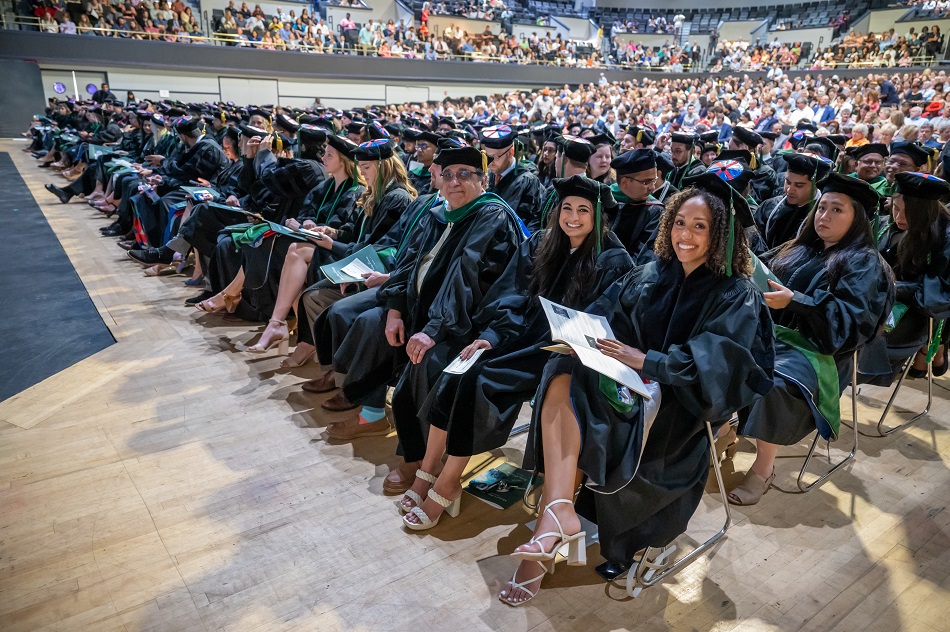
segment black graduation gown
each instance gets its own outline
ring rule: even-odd
[[[419,365],[408,364],[400,377],[393,398],[393,415],[407,462],[420,459],[425,451],[425,431],[417,419],[417,412],[438,375],[463,347],[472,342],[478,332],[473,321],[491,287],[503,273],[525,237],[521,224],[508,206],[491,199],[456,223],[428,222],[414,241],[403,265],[398,268],[378,293],[385,307],[402,313],[407,339],[421,331],[435,340],[436,346],[428,351]],[[440,240],[449,225],[451,229],[426,274],[420,288],[416,288],[419,268],[424,258]]]
[[[896,301],[906,306],[907,310],[892,330],[874,339],[862,351],[859,357],[859,380],[886,387],[890,384],[906,359],[910,357],[929,340],[928,318],[933,318],[935,331],[939,322],[950,317],[950,231],[948,226],[943,226],[942,233],[945,239],[929,255],[925,265],[915,271],[904,271],[898,268],[897,247],[906,233],[891,223],[878,240],[878,249],[884,259],[894,270],[896,281]],[[868,376],[877,376],[872,381]]]
[[[356,202],[365,190],[363,186],[348,178],[338,186],[334,178],[328,177],[309,191],[300,208],[296,219],[301,223],[308,220],[312,221],[318,225],[323,225],[338,229],[346,223],[353,223],[356,219]]]
[[[210,136],[203,136],[192,147],[187,148],[175,157],[163,160],[161,172],[164,177],[159,190],[162,194],[180,186],[189,186],[191,182],[200,178],[211,181],[220,170],[226,167],[229,163],[221,147]]]
[[[641,202],[631,201],[626,203],[616,211],[606,213],[610,228],[616,235],[631,256],[636,256],[650,240],[651,236],[656,232],[665,206],[649,195],[646,200]]]
[[[474,318],[483,331],[475,338],[487,340],[492,345],[464,375],[441,374],[418,413],[419,420],[447,431],[447,454],[454,456],[469,456],[497,448],[505,444],[523,404],[533,396],[539,383],[543,369],[551,354],[541,348],[552,344],[549,325],[537,297],[528,293],[537,249],[547,231],[533,234],[522,246],[486,299],[487,306]],[[567,306],[582,310],[633,267],[633,261],[616,236],[607,232],[603,251],[596,259],[594,279],[585,296]],[[544,297],[565,305],[564,297],[574,266],[565,263],[552,293]]]
[[[788,204],[786,196],[782,195],[768,199],[759,206],[754,215],[755,222],[765,242],[768,249],[774,249],[796,237],[810,210],[809,204],[799,206]]]
[[[318,358],[321,365],[328,366],[333,362],[334,354],[344,343],[354,322],[363,313],[377,306],[376,288],[369,288],[354,296],[348,296],[338,301],[318,316],[312,327],[313,339],[304,338],[304,342],[312,342],[317,349]],[[404,258],[413,234],[427,222],[433,206],[439,202],[438,194],[427,194],[413,200],[390,230],[374,246],[387,268],[394,271]],[[387,340],[352,340],[350,346],[341,358],[339,372],[346,373],[349,359],[368,356],[379,357],[390,350],[371,351],[378,341],[389,347]]]
[[[542,189],[540,181],[536,175],[520,162],[516,162],[513,168],[499,180],[492,174],[492,182],[488,190],[504,199],[526,226],[540,226],[540,218],[542,198]]]
[[[256,309],[260,320],[268,318],[272,313],[280,283],[281,273],[290,244],[298,240],[278,233],[266,239],[256,247],[241,247],[242,263],[245,273],[245,287],[252,288],[243,295],[250,306]],[[356,201],[363,190],[361,186],[352,187],[352,180],[346,180],[337,188],[333,178],[328,178],[309,191],[299,206],[296,198],[286,199],[285,206],[290,213],[295,206],[299,215],[295,218],[302,223],[312,213],[320,215],[321,220],[328,217],[339,226],[344,218],[352,216]],[[324,199],[323,194],[327,194],[324,208],[314,208]]]
[[[777,175],[772,167],[764,163],[760,163],[754,171],[751,182],[752,195],[757,202],[761,203],[773,197],[781,188],[779,184]]]
[[[684,165],[679,167],[675,167],[670,176],[670,182],[676,188],[681,189],[684,178],[702,174],[706,169],[705,163],[698,159],[693,158]]]
[[[319,247],[315,248],[308,273],[308,283],[314,284],[325,280],[325,275],[318,269],[323,265],[339,260],[357,252],[368,245],[377,243],[395,226],[413,199],[407,189],[400,187],[395,180],[389,186],[381,199],[376,205],[372,216],[368,217],[359,209],[353,222],[344,224],[337,229],[337,237],[334,241],[330,250]]]
[[[877,334],[892,301],[893,291],[886,265],[877,252],[869,248],[857,250],[849,257],[847,266],[833,289],[828,286],[827,251],[810,248],[810,257],[792,272],[776,273],[783,285],[795,291],[792,301],[785,309],[771,311],[776,324],[799,332],[816,347],[819,353],[833,357],[838,375],[838,396],[850,382],[853,353]],[[825,439],[833,438],[834,431],[818,407],[818,376],[803,352],[776,338],[775,385],[766,396],[740,413],[739,433],[774,444],[793,445],[817,429]]]
[[[410,183],[416,190],[418,195],[420,195],[432,193],[431,186],[431,179],[430,172],[428,167],[421,166],[408,171],[408,178]]]
[[[390,346],[384,333],[388,309],[378,297],[378,288],[373,288],[337,302],[320,316],[315,331],[323,333],[317,337],[317,349],[321,364],[328,364],[328,352],[332,357],[334,371],[345,374],[342,390],[350,402],[379,407],[383,404],[386,386],[400,373],[408,359],[403,349]],[[407,221],[407,228],[391,231],[404,237],[397,246],[394,271],[408,264],[418,251],[417,241],[429,232],[429,223],[446,224],[441,210],[433,196],[413,203],[404,214]],[[421,208],[421,215],[415,211]]]
[[[749,281],[735,276],[718,278],[704,265],[685,278],[679,261],[657,261],[633,270],[610,288],[588,311],[606,315],[618,340],[647,352],[641,375],[659,384],[661,395],[656,419],[644,443],[644,409],[639,397],[629,412],[618,412],[600,389],[600,376],[570,356],[556,356],[546,365],[536,401],[525,457],[525,468],[543,469],[540,417],[547,388],[556,375],[567,374],[571,377],[570,396],[582,437],[578,466],[588,477],[576,504],[578,513],[598,524],[602,556],[615,564],[628,565],[636,552],[647,546],[665,546],[684,531],[701,498],[708,474],[709,458],[705,421],[717,428],[737,410],[752,403],[770,389],[773,363],[771,320],[761,295]]]

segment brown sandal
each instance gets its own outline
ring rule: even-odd
[[[740,484],[728,494],[728,503],[741,506],[753,505],[759,502],[762,497],[769,489],[775,477],[774,468],[772,473],[767,479],[755,474],[751,469],[746,475]]]

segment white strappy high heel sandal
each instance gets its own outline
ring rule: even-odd
[[[547,574],[553,574],[554,570],[554,564],[549,565],[545,562],[535,561],[542,569],[542,574],[521,582],[516,582],[517,570],[514,573],[504,589],[498,595],[499,600],[510,606],[516,607],[525,604],[537,595],[538,591],[532,591],[526,587],[541,579]],[[520,599],[514,599],[511,595],[517,588],[530,595],[526,598]]]
[[[399,500],[393,501],[400,513],[404,514],[419,506],[423,503],[423,499],[418,493],[409,488]],[[415,476],[429,483],[430,489],[435,483],[438,477],[417,468]],[[413,507],[407,507],[402,501],[408,498],[414,503]]]
[[[540,551],[515,551],[510,555],[519,560],[543,562],[554,560],[559,549],[566,544],[569,546],[567,564],[573,566],[586,566],[586,531],[581,531],[575,534],[568,535],[564,533],[562,525],[551,508],[553,505],[563,503],[574,504],[570,499],[555,499],[546,506],[544,511],[552,517],[558,527],[558,532],[546,532],[532,537],[528,544],[538,544]],[[551,537],[557,537],[558,539],[549,551],[545,551],[544,546],[539,540]]]
[[[429,498],[441,506],[446,509],[435,520],[431,520],[421,507],[421,503],[403,516],[403,522],[410,530],[419,531],[427,530],[436,526],[443,515],[446,514],[453,518],[458,516],[460,512],[460,505],[462,493],[453,500],[448,499],[437,493],[434,489],[430,489],[427,494]],[[414,523],[409,520],[409,515],[414,515],[419,519],[420,523]]]

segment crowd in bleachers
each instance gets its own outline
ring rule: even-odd
[[[720,42],[708,64],[713,72],[728,71],[767,71],[777,68],[787,71],[798,64],[802,54],[802,43],[784,43],[775,38],[769,44],[751,43],[744,40],[726,41]]]
[[[918,33],[915,26],[910,26],[904,35],[898,35],[893,28],[884,33],[858,34],[852,30],[838,42],[820,50],[816,50],[811,66],[816,69],[842,67],[908,67],[930,62],[943,49],[945,37],[938,25],[923,25]]]
[[[207,44],[210,37],[226,45],[321,54],[358,54],[409,59],[442,60],[451,59],[520,64],[552,64],[573,67],[624,67],[682,72],[699,67],[706,51],[680,35],[688,22],[694,33],[709,32],[708,56],[703,67],[716,71],[791,69],[807,62],[811,68],[860,67],[907,67],[931,62],[943,47],[944,37],[937,25],[910,26],[906,35],[889,32],[861,36],[853,31],[827,47],[813,51],[811,42],[779,43],[776,37],[771,43],[719,42],[715,19],[758,19],[766,9],[752,8],[713,13],[692,9],[663,11],[606,8],[590,11],[602,21],[597,39],[584,43],[544,32],[512,37],[512,20],[525,18],[525,7],[496,0],[472,0],[446,3],[423,0],[419,10],[420,21],[356,22],[348,15],[333,27],[306,8],[278,9],[270,16],[258,5],[231,2],[225,10],[214,10],[208,34],[204,32],[199,18],[183,0],[114,0],[87,0],[83,3],[65,3],[61,0],[32,0],[37,29],[45,32]],[[860,5],[838,0],[783,6],[773,11],[772,29],[799,28],[818,20],[843,34],[851,20],[851,8],[860,9]],[[442,31],[430,30],[428,16],[440,14],[457,15],[502,23],[498,35],[487,25],[483,33],[468,33],[453,24]],[[670,41],[646,46],[623,34],[670,34]]]

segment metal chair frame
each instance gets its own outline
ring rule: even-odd
[[[797,479],[798,488],[805,494],[828,479],[838,470],[851,461],[855,459],[858,447],[857,404],[857,369],[858,353],[856,350],[853,355],[852,377],[851,386],[852,420],[854,435],[852,447],[848,455],[829,469],[816,480],[806,486],[803,479],[821,436],[817,432],[804,461]]]
[[[682,570],[715,545],[725,536],[732,522],[731,510],[724,484],[720,465],[715,446],[715,439],[710,421],[706,421],[706,430],[710,445],[710,453],[723,507],[725,512],[725,521],[719,531],[673,564],[657,572],[657,565],[650,562],[649,553],[655,547],[647,547],[639,561],[629,569],[627,576],[627,591],[633,598],[644,588],[648,588],[664,581]],[[672,552],[671,548],[661,550],[659,557]]]
[[[885,420],[908,373],[913,364],[916,353],[908,358],[904,369],[891,395],[877,424],[876,429],[879,437],[885,437],[914,423],[921,418],[928,414],[933,401],[933,358],[929,359],[927,365],[927,383],[928,399],[927,404],[923,411],[916,414],[909,419],[895,426],[888,428],[884,426]],[[932,341],[934,330],[933,318],[929,318],[928,348]]]

